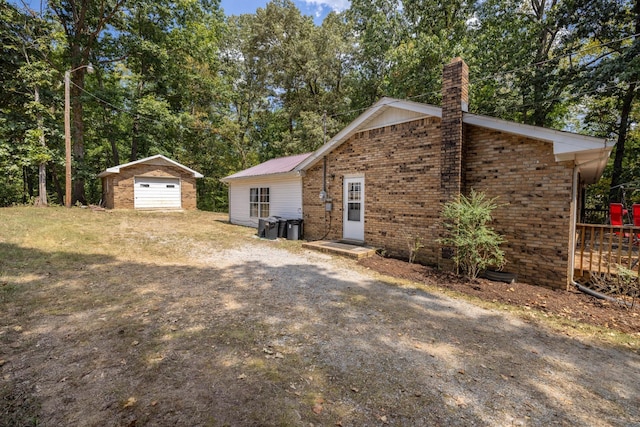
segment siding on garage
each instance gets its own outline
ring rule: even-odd
[[[270,201],[269,212],[270,216],[278,216],[289,219],[293,219],[302,218],[302,179],[298,176],[290,176],[270,177],[260,176],[260,177],[241,179],[229,183],[229,219],[231,223],[245,226],[258,227],[258,218],[254,218],[250,217],[250,188],[269,188],[269,193]]]

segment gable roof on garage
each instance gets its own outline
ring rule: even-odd
[[[181,164],[162,155],[156,155],[131,162],[115,166],[107,169],[99,174],[98,177],[102,178],[111,175],[120,173],[121,170],[135,165],[144,164],[160,166],[174,166],[182,169],[193,175],[194,178],[203,178],[202,174]]]

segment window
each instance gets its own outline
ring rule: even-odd
[[[270,200],[269,193],[269,188],[250,188],[250,217],[256,217],[263,218],[269,216],[269,204]]]
[[[361,221],[361,183],[359,182],[349,183],[348,192],[348,221]]]

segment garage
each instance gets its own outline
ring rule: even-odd
[[[145,210],[162,209],[188,210],[197,208],[196,178],[204,178],[202,174],[162,155],[156,155],[128,163],[108,168],[98,176],[102,179],[102,206],[108,209],[140,209]]]
[[[181,191],[180,180],[177,178],[153,177],[135,177],[134,194],[134,208],[139,209],[170,208],[181,208]]]

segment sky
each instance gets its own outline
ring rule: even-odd
[[[294,2],[303,15],[312,16],[316,24],[319,25],[327,14],[332,11],[342,11],[348,8],[350,4],[350,0],[294,0]],[[253,14],[259,8],[264,8],[269,0],[222,0],[221,5],[226,15]]]
[[[303,15],[314,17],[314,21],[318,26],[330,11],[335,11],[340,12],[350,7],[350,0],[294,0],[294,2]],[[221,0],[221,5],[226,15],[253,14],[259,8],[264,8],[269,0]],[[41,0],[9,0],[9,2],[19,7],[23,6],[23,2],[35,10],[39,10],[40,6]]]

